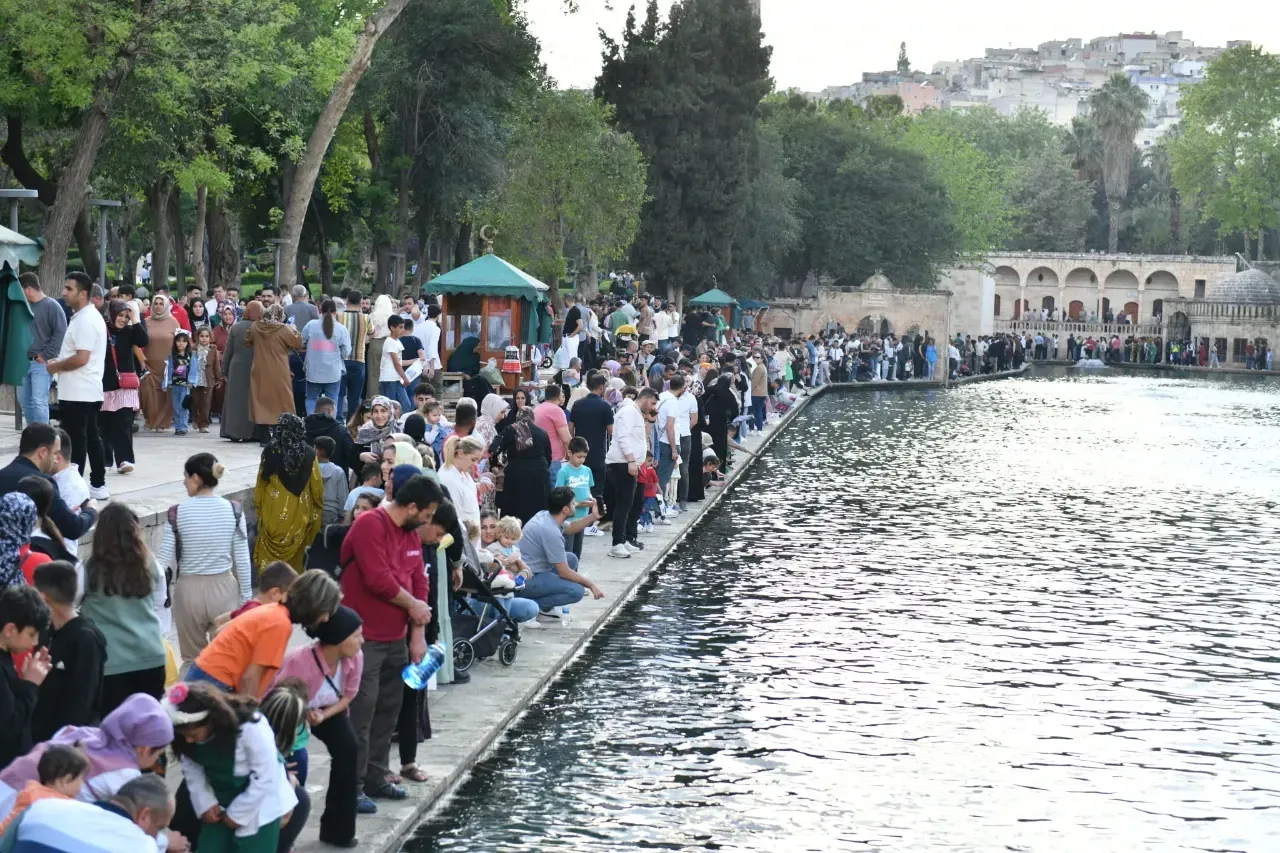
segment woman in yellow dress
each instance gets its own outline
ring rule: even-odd
[[[261,567],[274,560],[287,561],[298,571],[302,572],[305,550],[314,540],[321,527],[323,512],[323,481],[314,449],[308,445],[303,421],[294,414],[284,413],[270,430],[270,438],[263,454],[254,497],[257,514],[257,536],[254,551],[254,562]]]

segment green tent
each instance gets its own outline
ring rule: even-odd
[[[447,295],[471,295],[514,298],[523,300],[526,304],[521,311],[521,338],[525,344],[550,342],[551,325],[548,310],[548,286],[508,262],[493,254],[484,254],[470,262],[432,279],[426,286],[427,293]]]
[[[690,300],[688,305],[694,306],[720,308],[734,306],[738,306],[737,300],[721,290],[717,288],[706,292]]]

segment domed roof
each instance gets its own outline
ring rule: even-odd
[[[1210,297],[1210,301],[1220,302],[1271,305],[1280,304],[1280,284],[1272,276],[1260,270],[1251,268],[1226,276],[1217,286]]]

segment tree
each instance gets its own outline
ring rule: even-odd
[[[374,48],[408,4],[409,0],[386,0],[364,17],[362,29],[351,51],[346,68],[336,81],[316,121],[305,147],[297,161],[287,192],[287,197],[280,228],[280,283],[285,286],[296,284],[299,243],[316,181],[322,168],[325,156],[360,81],[371,62]]]
[[[1182,133],[1173,139],[1170,150],[1175,185],[1184,195],[1197,197],[1206,215],[1219,221],[1219,234],[1241,232],[1245,237],[1256,236],[1258,260],[1263,257],[1265,230],[1280,225],[1280,64],[1280,57],[1246,45],[1224,51],[1207,69],[1204,81],[1190,90],[1182,100],[1183,116]]]
[[[905,40],[900,45],[900,50],[898,55],[896,69],[899,74],[904,75],[911,73],[911,64],[908,58]]]
[[[1008,195],[1009,204],[1013,207],[1012,233],[1005,244],[1005,248],[1022,251],[1079,252],[1084,250],[1088,223],[1092,214],[1093,184],[1080,179],[1065,156],[1048,149],[1029,161],[1018,165],[1010,177]]]
[[[768,75],[770,49],[763,45],[759,19],[747,0],[683,0],[672,8],[667,26],[659,28],[657,3],[650,0],[644,25],[639,27],[630,15],[621,45],[605,37],[604,63],[596,88],[597,96],[615,106],[617,126],[633,134],[648,161],[648,200],[629,261],[680,300],[684,287],[708,284],[713,276],[723,276],[732,263],[732,248],[749,206],[758,145],[756,124],[760,101],[773,87]]]
[[[1122,212],[1127,194],[1136,133],[1144,126],[1148,97],[1123,74],[1116,74],[1090,97],[1091,117],[1100,137],[1102,157],[1102,175],[1107,198],[1109,221],[1108,252],[1117,252]]]
[[[611,109],[585,92],[572,91],[541,91],[519,117],[512,131],[507,153],[508,182],[484,213],[499,230],[497,240],[502,252],[553,288],[552,297],[558,301],[558,282],[567,272],[567,248],[572,241],[589,259],[620,256],[628,249],[639,225],[640,210],[645,200],[646,167],[636,140],[610,126]]]

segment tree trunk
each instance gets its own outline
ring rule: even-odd
[[[415,276],[414,286],[415,292],[421,293],[422,289],[430,282],[432,276],[431,269],[431,239],[429,217],[424,209],[419,209],[417,216],[418,228],[418,251],[419,255],[417,272]]]
[[[1172,188],[1170,192],[1170,234],[1174,252],[1178,254],[1184,254],[1185,250],[1183,245],[1181,224],[1182,212],[1180,194],[1176,188]]]
[[[196,210],[191,249],[194,284],[207,294],[212,292],[207,283],[204,255],[207,201],[207,186],[202,184],[197,187],[196,194]]]
[[[1247,259],[1251,253],[1251,233],[1246,229],[1241,232],[1243,240],[1243,247],[1242,256]]]
[[[163,178],[152,183],[147,189],[148,217],[153,236],[151,277],[153,294],[158,286],[168,286],[169,257],[170,251],[168,220],[168,198],[170,190],[167,179]]]
[[[584,249],[580,254],[575,277],[575,290],[583,299],[590,299],[599,294],[599,285],[594,261]]]
[[[473,260],[473,253],[472,222],[464,221],[460,225],[454,252],[454,267],[460,267]]]
[[[227,288],[240,286],[240,249],[238,223],[225,198],[215,198],[212,204],[208,204],[206,214],[209,245],[209,283],[211,289],[220,286]]]
[[[81,257],[84,270],[95,282],[99,280],[101,272],[99,260],[98,248],[93,231],[92,218],[89,205],[84,204],[77,216],[73,232]]]
[[[284,270],[293,269],[298,252],[299,242],[307,208],[326,153],[359,82],[368,67],[377,42],[408,4],[408,0],[386,0],[380,8],[369,16],[346,69],[335,85],[320,114],[300,160],[289,191],[280,233],[282,266]]]
[[[1119,202],[1108,199],[1108,252],[1113,254],[1118,252],[1118,238],[1120,223],[1120,206]]]
[[[170,233],[172,241],[175,273],[175,292],[179,299],[186,299],[186,241],[181,222],[181,190],[175,186],[170,189],[168,204],[168,209]]]
[[[392,256],[392,246],[384,242],[379,242],[374,246],[375,276],[374,294],[388,294],[394,296],[398,296],[398,289],[395,285],[394,270],[394,260]]]
[[[315,229],[318,248],[319,271],[321,287],[321,293],[327,296],[334,294],[332,262],[329,253],[329,249],[322,218],[313,198],[310,204],[313,225]]]
[[[368,230],[358,218],[353,224],[347,254],[347,263],[344,274],[343,285],[345,289],[361,288],[363,284],[363,268],[369,257],[369,249]]]
[[[1257,233],[1256,261],[1260,262],[1264,260],[1265,234],[1265,230],[1260,227]]]
[[[44,230],[45,245],[39,269],[42,290],[49,295],[60,295],[65,278],[67,253],[77,220],[83,207],[91,173],[99,150],[107,134],[109,126],[108,113],[113,90],[98,91],[93,102],[86,111],[76,136],[68,166],[59,177],[61,192],[58,192]]]

